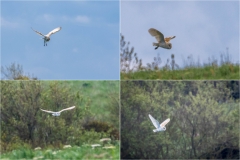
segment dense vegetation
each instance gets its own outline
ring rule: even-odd
[[[119,81],[40,81],[36,80],[32,81],[7,81],[1,81],[1,113],[0,117],[1,123],[1,154],[5,153],[14,159],[19,158],[28,158],[20,156],[22,154],[24,155],[30,152],[32,154],[36,152],[31,151],[32,148],[40,147],[45,150],[49,149],[56,150],[62,149],[64,145],[76,146],[74,150],[83,150],[84,154],[93,149],[91,149],[91,144],[98,144],[101,138],[111,138],[111,145],[114,145],[116,151],[109,151],[119,156],[118,146],[119,134]],[[76,106],[76,108],[70,111],[62,112],[59,117],[54,117],[50,114],[41,111],[40,108],[48,110],[57,111],[71,106]],[[90,146],[89,148],[81,148],[87,145]],[[86,155],[80,155],[83,157]]]
[[[197,158],[204,159],[239,159],[239,81],[121,81],[121,159],[193,159]],[[154,133],[153,131],[154,127],[149,119],[148,114],[150,114],[160,122],[170,117],[171,121],[166,126],[166,131]]]
[[[129,46],[130,42],[126,43],[123,36],[121,36],[120,46],[121,48],[121,55],[120,53],[121,60],[121,79],[124,80],[132,79],[141,80],[147,79],[174,80],[195,80],[202,79],[200,80],[211,79],[227,79],[231,80],[235,79],[239,79],[239,64],[234,64],[230,61],[230,57],[227,49],[226,53],[222,53],[220,56],[220,61],[213,57],[208,59],[207,63],[202,64],[198,61],[194,61],[193,55],[188,56],[187,60],[184,60],[184,66],[180,68],[175,59],[172,53],[170,60],[168,59],[164,66],[160,68],[161,62],[162,64],[161,57],[158,55],[152,59],[155,60],[151,63],[147,63],[145,67],[143,64],[142,59],[138,58],[137,53],[134,53],[134,48]]]

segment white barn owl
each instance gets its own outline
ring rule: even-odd
[[[164,38],[164,35],[159,31],[153,28],[151,28],[148,30],[150,34],[151,35],[153,36],[157,39],[158,43],[153,43],[153,46],[157,46],[155,48],[156,50],[159,46],[160,47],[167,49],[171,49],[172,47],[172,43],[171,45],[170,40],[176,37],[177,36],[168,37]]]
[[[170,122],[170,118],[167,119],[160,124],[160,123],[149,114],[149,117],[156,129],[153,130],[153,132],[156,132],[165,131],[166,129],[165,125]]]
[[[55,33],[61,30],[61,27],[57,27],[59,28],[56,28],[48,33],[49,34],[44,35],[41,33],[33,29],[32,30],[36,32],[38,34],[42,36],[43,36],[44,42],[44,47],[46,45],[47,47],[47,42],[50,41],[50,36]]]

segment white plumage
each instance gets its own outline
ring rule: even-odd
[[[48,33],[49,34],[44,35],[40,32],[35,30],[32,28],[32,30],[36,32],[38,34],[42,36],[43,36],[44,42],[44,47],[46,45],[47,47],[47,41],[50,41],[50,36],[55,33],[61,30],[61,27],[57,27],[59,28],[56,28]]]
[[[160,124],[160,123],[149,114],[149,117],[151,121],[155,127],[156,129],[153,130],[153,132],[165,131],[166,129],[165,125],[170,122],[170,118],[167,119]]]
[[[67,108],[62,110],[58,112],[56,112],[40,109],[43,111],[48,113],[52,113],[53,116],[60,116],[61,112],[68,110],[74,109],[76,107],[74,106]]]
[[[172,43],[171,45],[170,40],[176,37],[177,36],[168,37],[164,38],[164,35],[159,31],[153,28],[150,28],[148,31],[150,34],[151,35],[155,37],[157,39],[158,43],[153,43],[153,46],[156,46],[155,50],[156,49],[159,47],[160,47],[167,49],[171,49],[172,47]]]

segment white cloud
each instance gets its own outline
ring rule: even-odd
[[[73,22],[80,23],[85,23],[85,24],[90,22],[90,18],[88,16],[78,15],[74,17],[62,16],[62,19],[65,21]]]
[[[57,20],[57,16],[50,14],[47,13],[39,15],[34,19],[35,23],[40,23],[41,24],[47,22],[48,23],[53,22]]]
[[[6,18],[1,17],[1,27],[11,28],[15,28],[19,27],[19,24],[15,22],[11,22],[11,21],[4,19]]]
[[[86,16],[84,16],[78,15],[75,19],[76,22],[85,23],[89,23],[90,21],[90,19]]]
[[[43,17],[44,20],[48,22],[52,22],[54,20],[54,16],[49,14],[44,14]]]
[[[90,18],[89,17],[84,15],[70,16],[63,15],[63,16],[56,15],[46,14],[48,13],[41,15],[37,17],[36,22],[52,22],[56,21],[57,22],[62,21],[74,23],[80,23],[85,24],[90,22]]]

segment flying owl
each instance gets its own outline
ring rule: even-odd
[[[158,43],[153,43],[153,46],[157,46],[155,47],[155,51],[158,47],[160,47],[167,49],[171,49],[172,47],[172,43],[171,45],[170,40],[176,37],[177,36],[168,37],[164,38],[164,35],[159,31],[153,28],[150,28],[148,31],[149,33],[157,39]]]
[[[50,41],[50,36],[55,33],[61,30],[61,27],[57,27],[59,28],[56,28],[48,33],[47,35],[43,35],[43,34],[33,29],[32,30],[36,32],[38,34],[42,36],[43,36],[44,42],[44,47],[46,45],[47,47],[47,42]]]
[[[149,113],[149,117],[153,124],[153,125],[157,128],[152,131],[155,132],[165,131],[166,129],[165,125],[168,123],[169,123],[170,119],[171,118],[166,119],[165,121],[160,124],[159,123],[156,119],[154,119]]]
[[[61,112],[68,110],[70,110],[75,108],[75,106],[73,106],[68,108],[67,108],[57,112],[50,111],[41,109],[43,111],[48,113],[52,113],[53,116],[60,116]]]

